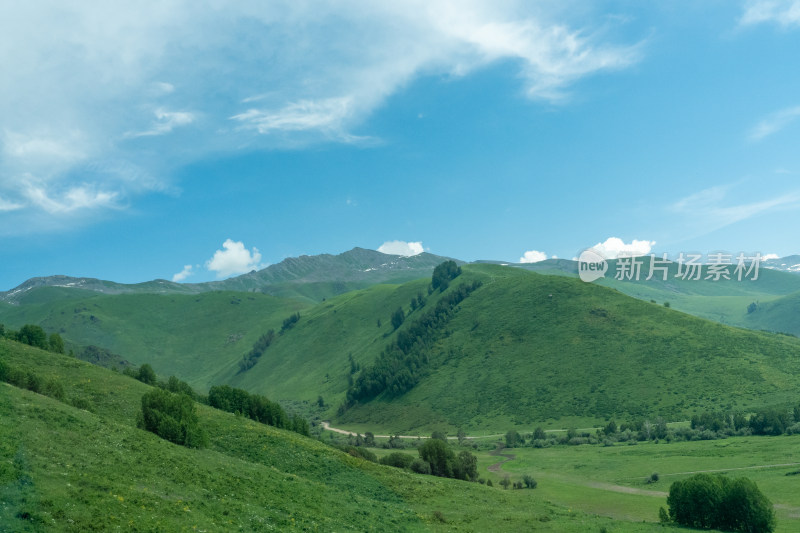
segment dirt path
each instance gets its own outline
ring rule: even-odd
[[[322,421],[321,425],[323,429],[345,435],[356,436],[358,433],[330,426],[330,421]],[[495,438],[504,436],[504,434],[494,434],[496,435],[473,436],[468,436],[464,438],[468,439]],[[429,436],[407,435],[395,435],[395,437],[406,439],[415,439],[419,438],[424,439],[429,439]],[[392,435],[373,435],[377,438],[390,438]],[[448,436],[448,440],[457,440],[458,436]]]
[[[585,486],[602,490],[628,494],[632,494],[655,497],[664,498],[668,496],[668,492],[646,490],[633,487],[624,486],[600,482],[589,482],[584,484]]]
[[[489,454],[489,455],[504,457],[505,459],[491,465],[487,467],[487,470],[496,473],[500,471],[504,463],[511,461],[516,459],[516,455],[512,454],[506,454],[502,453],[503,448],[499,446]]]
[[[784,464],[778,464],[762,465],[743,467],[736,467],[724,469],[719,469],[695,471],[683,472],[664,474],[659,474],[662,476],[668,476],[685,475],[703,473],[710,473],[757,469],[776,468],[794,466],[800,465],[800,463],[786,463]]]

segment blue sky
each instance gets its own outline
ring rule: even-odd
[[[417,1],[386,3],[350,1],[194,2],[138,2],[135,9],[102,2],[7,2],[0,11],[0,291],[34,276],[62,274],[135,282],[158,278],[197,282],[233,275],[301,254],[339,253],[356,246],[413,254],[421,249],[462,259],[534,260],[554,256],[570,258],[601,242],[612,256],[619,248],[658,252],[757,252],[782,256],[799,253],[800,201],[800,1],[607,2]]]

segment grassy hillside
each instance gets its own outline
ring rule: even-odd
[[[424,350],[428,363],[421,371],[421,380],[412,390],[398,397],[382,396],[353,408],[335,421],[353,428],[385,431],[426,432],[438,427],[492,431],[543,423],[555,427],[595,424],[612,417],[621,420],[661,416],[670,419],[688,419],[693,413],[721,409],[746,410],[793,400],[800,394],[795,377],[800,371],[800,341],[794,338],[731,328],[623,295],[612,289],[562,276],[542,275],[515,268],[484,264],[464,266],[464,273],[451,284],[450,292],[463,282],[482,281],[484,285],[467,298]],[[0,309],[0,321],[15,327],[28,322],[41,324],[49,331],[60,331],[67,341],[103,346],[136,364],[149,362],[160,375],[174,374],[201,389],[217,383],[227,383],[286,402],[315,402],[321,395],[326,406],[322,415],[334,420],[350,385],[398,337],[389,320],[393,311],[401,306],[408,316],[399,331],[407,331],[419,317],[436,306],[440,293],[427,294],[428,278],[399,285],[377,285],[331,298],[312,307],[298,301],[245,293],[208,293],[200,295],[100,295],[68,299],[39,292],[68,289],[44,288],[29,293],[41,302]],[[238,363],[259,336],[270,329],[279,330],[282,320],[299,309],[302,317],[295,327],[278,336],[251,369],[240,373]],[[424,308],[413,311],[409,302],[421,293],[428,299]],[[766,289],[778,290],[778,283],[767,279]]]
[[[534,491],[505,491],[472,483],[416,475],[356,459],[313,440],[198,405],[200,423],[211,439],[208,448],[197,450],[182,448],[134,427],[135,414],[148,387],[122,375],[69,358],[0,340],[0,361],[63,385],[63,402],[0,383],[0,531],[91,531],[124,530],[205,531],[228,530],[260,531],[277,530],[340,531],[519,531],[533,526],[542,531],[656,531],[657,524],[618,521],[585,514],[551,504]],[[77,409],[70,404],[79,402],[85,409]]]
[[[166,295],[142,294],[106,295],[53,287],[44,287],[29,291],[24,304],[0,309],[0,320],[8,327],[18,328],[27,323],[39,324],[49,332],[59,332],[67,342],[83,346],[94,345],[108,349],[135,364],[150,363],[159,375],[177,375],[199,389],[206,389],[211,385],[226,381],[238,371],[238,362],[251,347],[260,334],[270,328],[278,328],[285,317],[306,307],[302,302],[260,294],[217,292],[192,295]]]
[[[374,423],[386,428],[407,431],[428,426],[424,421],[445,422],[451,427],[498,428],[552,421],[582,423],[599,422],[609,418],[626,419],[660,416],[670,419],[686,419],[695,411],[722,409],[749,409],[758,405],[793,401],[800,393],[795,377],[800,371],[800,340],[747,331],[706,321],[654,304],[632,299],[612,290],[562,277],[537,275],[493,267],[470,270],[466,276],[491,278],[465,302],[449,326],[449,335],[429,350],[433,370],[418,386],[399,398],[382,398],[349,411],[341,420],[361,424]]]
[[[788,333],[796,336],[800,336],[800,291],[781,298],[765,302],[758,302],[757,308],[752,312],[747,314],[743,320],[748,327],[784,333]]]
[[[747,306],[754,302],[768,302],[800,290],[800,276],[794,273],[765,268],[762,263],[757,280],[746,279],[739,281],[735,278],[728,280],[704,279],[709,275],[705,269],[700,280],[684,280],[677,277],[678,263],[669,263],[667,281],[663,280],[658,270],[649,281],[650,257],[641,257],[641,274],[639,280],[615,280],[617,264],[614,260],[610,261],[606,277],[593,283],[617,289],[623,293],[646,301],[669,302],[672,308],[700,317],[726,324],[750,328],[755,327],[747,316]],[[514,266],[540,273],[577,277],[577,262],[560,259],[550,259],[539,263],[516,265]],[[780,318],[769,316],[760,321],[765,325],[757,325],[755,329],[777,330],[781,323]]]

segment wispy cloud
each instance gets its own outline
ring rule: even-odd
[[[783,27],[800,26],[800,0],[751,0],[745,3],[745,8],[740,21],[740,25],[751,25],[770,22],[778,24]]]
[[[23,204],[13,202],[0,198],[0,212],[7,211],[14,211],[22,208]]]
[[[702,235],[707,234],[722,228],[751,218],[759,215],[779,210],[796,209],[800,208],[800,191],[791,191],[763,200],[745,203],[735,203],[727,201],[733,186],[727,185],[705,189],[681,199],[669,206],[668,210],[679,215],[690,223],[693,230],[700,229]]]
[[[355,113],[351,97],[329,98],[318,101],[304,100],[290,103],[283,108],[275,111],[255,109],[250,109],[242,113],[232,116],[231,119],[242,123],[244,128],[251,128],[262,134],[267,134],[275,132],[293,132],[316,131],[321,133],[329,138],[343,142],[354,142],[367,139],[366,137],[354,135],[347,132],[348,127],[355,117]]]
[[[423,75],[462,77],[496,62],[507,61],[517,67],[522,91],[534,100],[567,101],[573,84],[584,77],[624,68],[641,59],[639,44],[610,42],[602,26],[592,27],[571,18],[570,10],[514,0],[410,0],[402,2],[373,2],[365,0],[302,2],[278,0],[269,3],[162,1],[151,0],[129,4],[44,1],[40,2],[9,2],[0,7],[0,65],[14,76],[0,76],[0,195],[8,205],[36,216],[123,205],[119,199],[131,200],[150,191],[170,189],[171,170],[206,154],[281,147],[288,141],[362,143],[375,140],[361,132],[367,119],[393,95]],[[145,188],[117,173],[93,172],[90,180],[83,169],[137,167],[152,183]],[[18,185],[27,179],[40,185],[35,191]]]
[[[800,117],[800,106],[795,106],[784,109],[770,115],[762,120],[754,127],[750,130],[749,138],[756,141],[760,140],[784,129]]]
[[[117,193],[95,189],[94,185],[83,185],[73,186],[63,191],[58,191],[54,194],[44,186],[29,183],[25,185],[24,194],[29,201],[29,205],[35,205],[50,214],[68,214],[75,211],[108,208],[119,208]]]
[[[138,137],[164,135],[171,132],[174,128],[191,124],[195,119],[195,114],[188,112],[167,111],[163,109],[157,109],[154,113],[156,121],[149,129],[145,131],[125,134],[129,137]]]

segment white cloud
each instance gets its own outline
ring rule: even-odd
[[[777,254],[773,253],[770,253],[763,256],[762,255],[762,260],[768,261],[769,260],[775,260],[780,258],[781,257]]]
[[[382,253],[391,255],[410,256],[417,255],[425,251],[421,242],[408,242],[396,240],[394,241],[386,241],[376,250]]]
[[[611,237],[600,243],[598,243],[591,248],[598,252],[603,257],[607,259],[615,259],[619,257],[636,257],[649,254],[656,242],[647,240],[633,240],[629,243],[625,243],[622,239],[615,237]]]
[[[193,269],[193,265],[189,264],[185,265],[182,271],[173,275],[172,280],[174,282],[181,282],[190,276],[194,274]]]
[[[251,251],[244,247],[243,242],[227,239],[223,244],[224,250],[217,250],[211,259],[206,262],[206,266],[208,270],[216,272],[217,277],[221,278],[244,273],[261,268],[260,262],[262,257],[258,249],[254,247]]]
[[[518,262],[521,263],[534,263],[542,261],[548,259],[547,253],[534,250],[525,251],[523,255]]]
[[[784,27],[795,26],[800,26],[800,0],[751,0],[746,2],[744,12],[740,20],[740,24],[745,25],[750,25],[768,22],[774,22]]]
[[[157,121],[153,124],[149,130],[141,132],[125,134],[129,137],[157,136],[166,134],[172,131],[175,127],[184,126],[190,124],[195,121],[195,114],[188,112],[172,112],[161,109],[157,109],[154,113]]]
[[[76,214],[100,205],[118,206],[144,193],[170,189],[172,169],[213,153],[266,149],[318,141],[361,143],[372,139],[355,131],[392,96],[422,76],[463,76],[502,60],[517,68],[522,89],[530,98],[551,101],[565,100],[573,84],[584,77],[629,66],[640,58],[640,45],[609,43],[609,20],[599,16],[595,27],[582,22],[568,9],[516,0],[409,0],[402,2],[347,0],[244,2],[221,0],[209,3],[178,0],[123,3],[40,0],[36,2],[4,2],[0,8],[0,65],[13,76],[0,76],[0,197],[35,219],[55,212]],[[28,175],[53,202],[32,200],[20,183]],[[99,192],[94,201],[81,202],[57,195],[80,189]],[[144,187],[126,174],[101,170],[132,167],[149,181]],[[86,167],[95,169],[90,180],[83,175]]]
[[[770,115],[758,123],[751,131],[749,136],[751,140],[760,140],[785,128],[800,117],[800,106],[797,106],[784,109]]]

